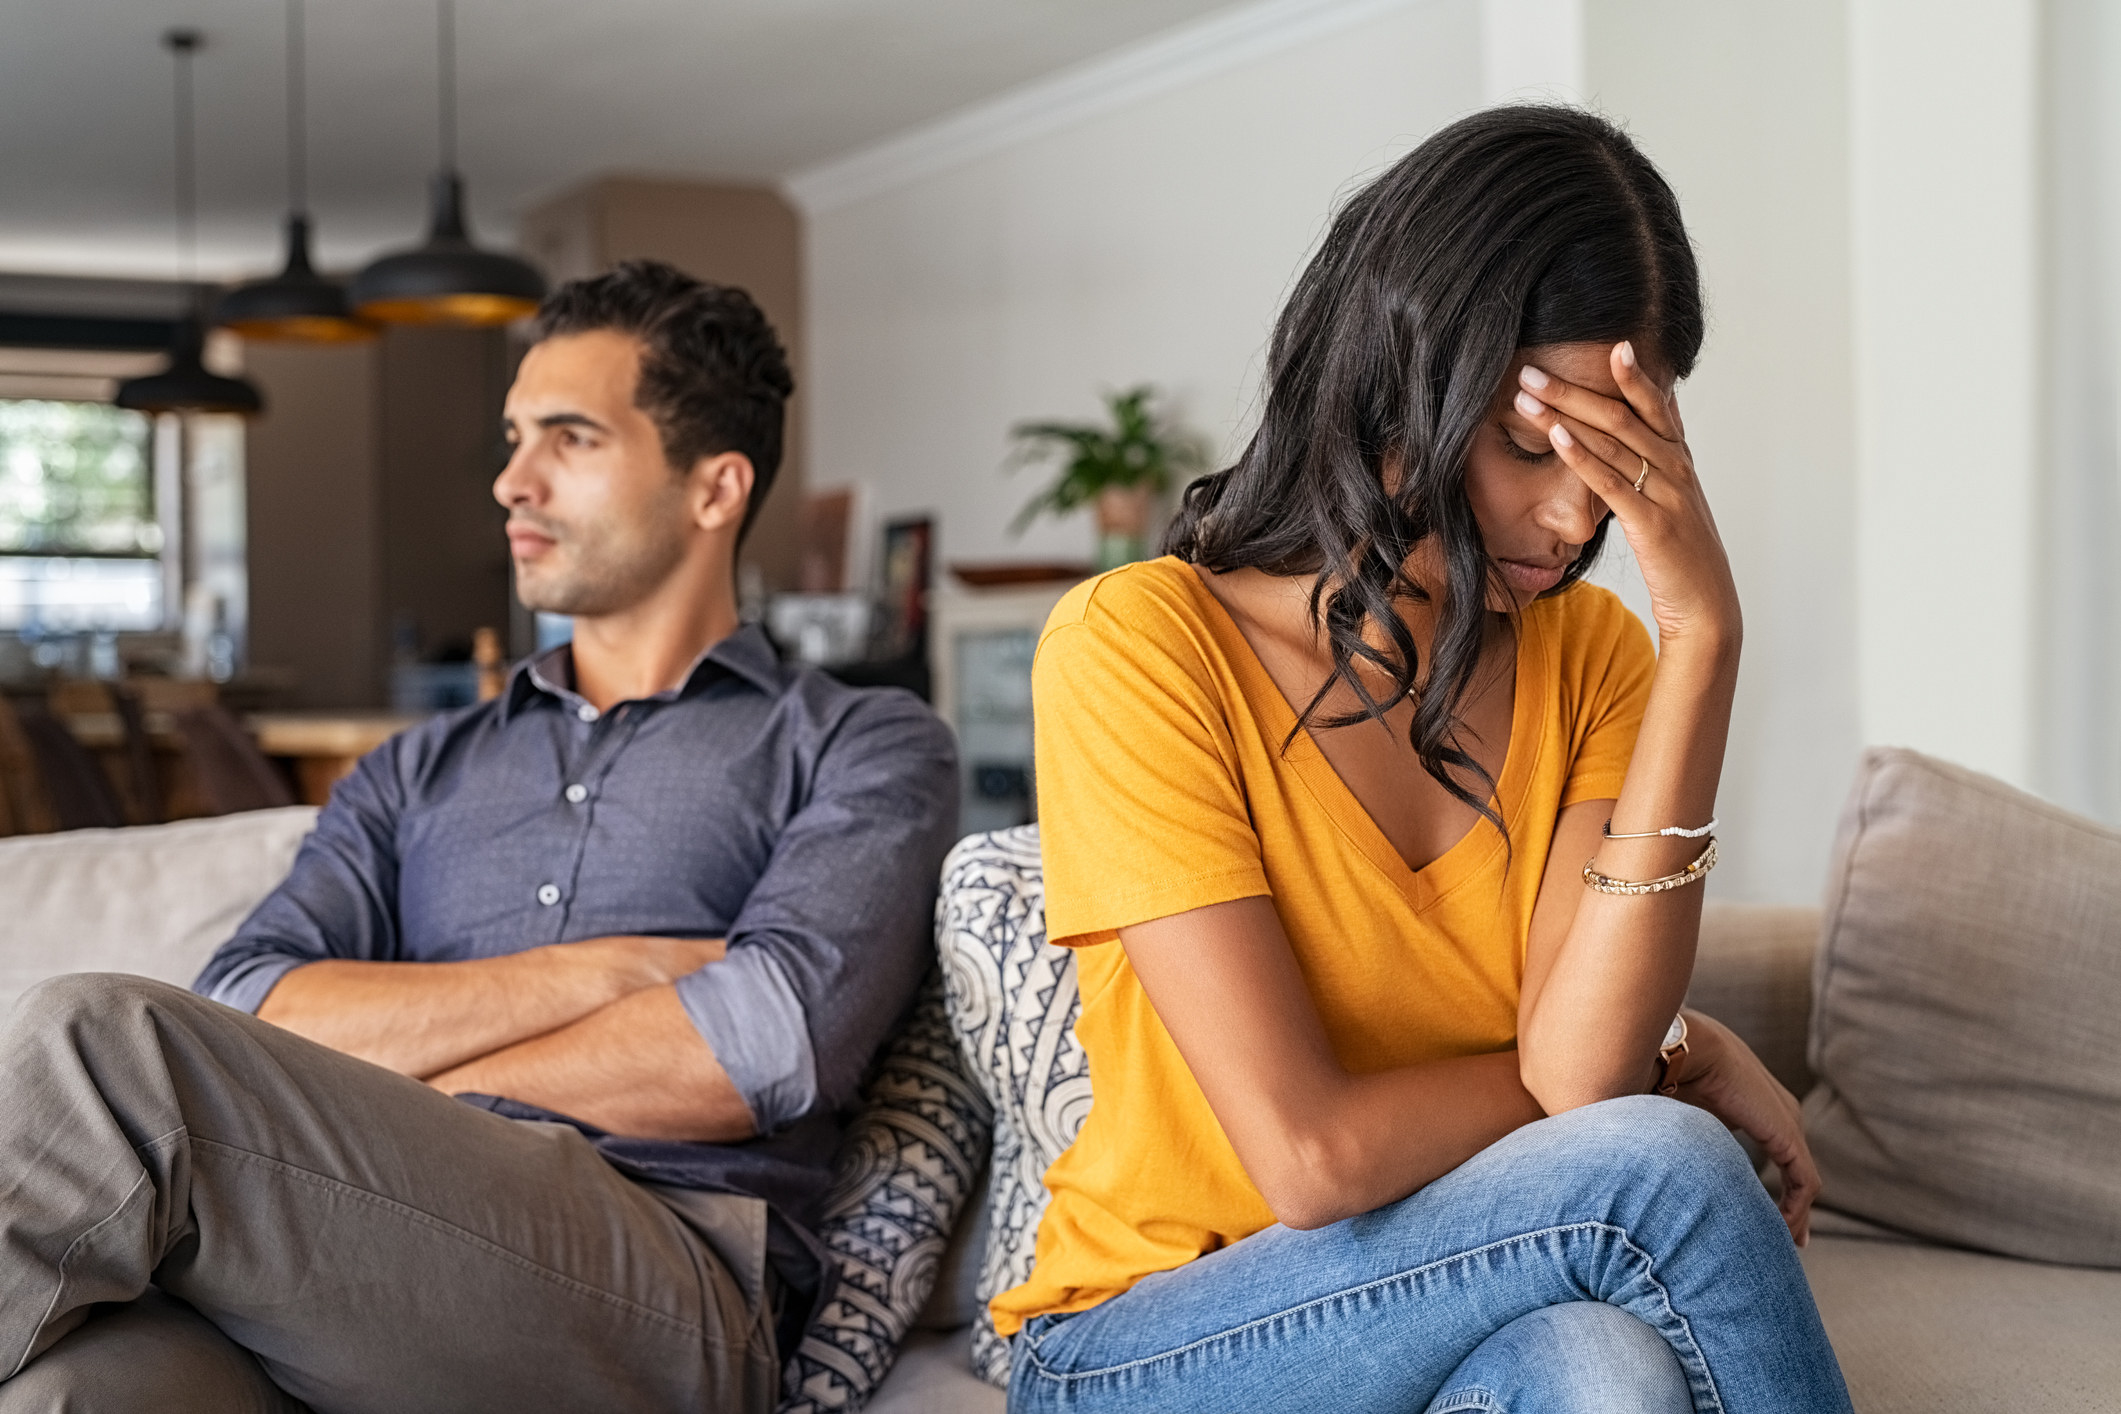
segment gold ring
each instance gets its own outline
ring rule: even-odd
[[[1650,467],[1645,456],[1641,461],[1641,468],[1640,473],[1633,483],[1633,488],[1637,493],[1641,493],[1649,475]]]

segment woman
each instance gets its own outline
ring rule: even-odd
[[[1580,111],[1493,109],[1442,130],[1341,211],[1277,324],[1262,425],[1238,464],[1191,487],[1161,560],[1108,574],[1069,595],[1048,623],[1034,671],[1048,933],[1077,954],[1095,1104],[1078,1140],[1051,1169],[1033,1276],[992,1308],[1016,1345],[1011,1410],[1334,1410],[1834,1411],[1848,1400],[1796,1258],[1818,1183],[1793,1100],[1731,1032],[1697,1013],[1675,1021],[1689,979],[1739,650],[1739,602],[1670,391],[1693,367],[1704,329],[1694,260],[1671,191],[1626,136]],[[1661,648],[1608,592],[1581,583],[1612,521],[1629,537],[1651,596]],[[1783,1174],[1778,1212],[1720,1120],[1757,1137]]]

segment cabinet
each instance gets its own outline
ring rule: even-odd
[[[929,635],[934,708],[957,734],[961,777],[961,831],[971,833],[1011,827],[1036,819],[1031,698],[1031,666],[1038,638],[1053,607],[1073,586],[1067,581],[989,589],[943,586],[931,592]]]

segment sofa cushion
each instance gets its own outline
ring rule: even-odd
[[[976,1295],[989,1232],[988,1211],[991,1196],[990,1169],[983,1169],[981,1179],[975,1186],[943,1252],[935,1283],[927,1302],[914,1322],[916,1330],[961,1331],[979,1319],[983,1304]]]
[[[988,1217],[990,1231],[977,1292],[981,1306],[972,1341],[973,1368],[994,1384],[1007,1384],[1010,1351],[993,1327],[986,1302],[1029,1278],[1037,1228],[1048,1199],[1042,1175],[1078,1134],[1091,1104],[1088,1060],[1073,1031],[1079,1006],[1073,955],[1046,942],[1037,827],[1029,826],[967,838],[945,859],[937,935],[948,985],[951,1019],[967,1061],[995,1111]]]
[[[1967,1247],[2051,1262],[2121,1268],[2121,1051],[2113,1018],[2121,1002],[2121,836],[1993,780],[1903,749],[1867,752],[1836,840],[1817,972],[1810,1060],[1822,1082],[1806,1100],[1806,1126],[1825,1180],[1824,1203],[1889,1227]]]
[[[317,812],[311,807],[292,807],[149,827],[83,830],[0,840],[0,901],[8,920],[0,932],[0,1009],[47,976],[80,971],[128,971],[187,987],[212,953],[286,873]]]
[[[1806,1058],[1813,964],[1820,930],[1820,911],[1813,907],[1708,902],[1704,905],[1693,977],[1685,1002],[1726,1024],[1752,1048],[1772,1074],[1796,1096],[1806,1095],[1814,1082]]]
[[[975,1375],[969,1363],[969,1330],[962,1327],[954,1332],[917,1331],[908,1337],[899,1360],[871,1402],[864,1407],[864,1414],[1005,1414],[1006,1394]]]
[[[889,1371],[910,1326],[928,1301],[952,1230],[959,1224],[986,1155],[992,1111],[965,1071],[946,1012],[941,975],[931,971],[910,1013],[876,1064],[863,1092],[863,1106],[842,1142],[818,1235],[837,1265],[837,1287],[820,1308],[784,1369],[781,1414],[815,1414],[860,1408]]]
[[[2105,1414],[2115,1408],[2121,1370],[2121,1273],[2058,1267],[1910,1242],[1833,1235],[1834,1217],[1824,1213],[1803,1259],[1821,1315],[1847,1379],[1855,1407],[1865,1414],[1988,1414],[2009,1409],[2046,1414]]]

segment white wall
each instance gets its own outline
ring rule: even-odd
[[[807,206],[814,481],[862,483],[878,514],[933,510],[941,522],[941,559],[1088,558],[1087,523],[1045,523],[1013,542],[1005,525],[1036,483],[1001,476],[1007,426],[1027,416],[1095,416],[1097,390],[1150,379],[1175,392],[1189,420],[1233,453],[1248,429],[1269,322],[1339,197],[1447,120],[1502,92],[1583,93],[1632,128],[1678,189],[1701,249],[1712,309],[1711,343],[1684,400],[1689,428],[1747,599],[1748,650],[1722,802],[1727,847],[1719,897],[1814,900],[1856,748],[1853,419],[1850,389],[1845,0],[1791,0],[1772,11],[1661,0],[1404,0],[1394,3],[1269,5],[1249,13],[1312,14],[1313,28],[1222,63],[1191,62],[1161,86],[1122,55],[1101,101],[1095,76],[1070,78],[1051,93],[856,159],[791,183]]]
[[[1088,518],[1042,523],[1013,541],[1006,526],[1039,484],[1033,474],[1003,476],[1007,427],[1022,418],[1098,416],[1098,391],[1153,380],[1225,457],[1241,444],[1271,319],[1340,194],[1480,99],[1476,0],[1417,0],[1362,8],[1377,13],[1104,110],[1026,139],[844,204],[810,204],[807,251],[813,485],[867,482],[874,514],[936,511],[942,559],[1091,558]]]

